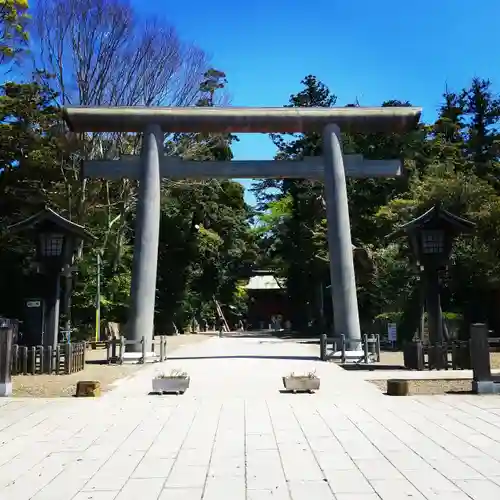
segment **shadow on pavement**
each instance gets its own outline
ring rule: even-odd
[[[109,364],[106,358],[101,360],[85,360],[85,364],[92,365],[107,365]]]
[[[270,356],[248,355],[228,355],[226,356],[205,356],[183,357],[168,357],[167,361],[189,360],[214,359],[274,359],[293,360],[316,361],[320,361],[320,358],[316,356]]]
[[[404,366],[400,365],[395,365],[373,364],[339,364],[342,368],[348,371],[389,371],[408,370]]]

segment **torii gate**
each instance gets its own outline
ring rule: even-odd
[[[84,163],[84,175],[88,177],[114,179],[125,177],[138,179],[139,183],[131,290],[131,307],[126,336],[131,340],[139,341],[144,335],[150,346],[153,333],[160,218],[160,181],[161,177],[176,178],[297,178],[324,179],[335,335],[344,334],[354,350],[358,350],[361,339],[345,175],[360,177],[393,177],[401,175],[401,163],[397,160],[380,161],[364,160],[361,155],[342,155],[340,129],[349,133],[402,132],[415,128],[420,118],[421,108],[410,107],[280,108],[130,107],[82,107],[76,106],[63,109],[64,118],[73,132],[133,132],[144,133],[141,158],[132,156],[120,161],[90,161]],[[205,162],[187,161],[162,155],[164,134],[173,132],[236,133],[297,133],[320,132],[323,137],[323,157],[307,158],[302,161],[257,161]],[[141,348],[138,344],[129,350],[137,355]]]

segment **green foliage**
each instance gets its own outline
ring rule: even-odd
[[[222,303],[227,314],[236,309],[242,311],[244,305],[237,285],[242,276],[247,276],[255,258],[255,237],[250,227],[251,211],[244,201],[244,192],[241,185],[229,180],[221,182],[214,180],[195,182],[188,180],[180,183],[165,183],[163,191],[157,297],[158,322],[165,331],[169,331],[173,324],[181,326],[189,324],[192,319],[211,321],[216,317],[214,299]],[[177,134],[166,145],[167,150],[191,160],[216,160],[225,161],[232,160],[231,143],[238,138],[230,134]],[[216,91],[222,90],[227,82],[225,73],[214,68],[206,72],[200,87],[201,96],[197,106],[213,106]]]
[[[455,243],[448,272],[443,278],[443,306],[453,315],[466,320],[488,321],[500,329],[494,298],[500,285],[499,260],[500,253],[499,137],[500,101],[488,80],[474,78],[469,87],[457,92],[446,90],[437,121],[432,124],[420,124],[417,129],[405,134],[356,134],[343,136],[344,152],[363,154],[365,158],[381,159],[402,158],[408,175],[398,179],[348,179],[348,191],[353,242],[369,251],[376,272],[363,280],[358,266],[358,298],[363,328],[382,318],[398,318],[405,336],[410,337],[419,312],[418,279],[406,241],[390,243],[384,238],[399,225],[419,215],[439,201],[447,209],[476,223],[475,235],[458,237]],[[268,256],[267,264],[287,276],[287,286],[293,302],[293,294],[299,295],[305,300],[301,305],[297,299],[295,311],[300,309],[303,323],[312,317],[305,301],[310,302],[318,279],[326,278],[327,254],[325,234],[326,226],[321,206],[316,203],[322,197],[320,184],[301,181],[286,181],[276,182],[265,180],[255,184],[254,188],[262,211],[256,231],[261,236],[261,246]],[[302,155],[321,154],[320,137],[299,135],[289,141],[280,136],[272,137],[278,148],[277,158],[300,159]],[[314,77],[308,76],[302,82],[305,89],[290,98],[290,106],[331,105],[336,101],[328,88]],[[386,101],[382,106],[408,106],[409,101]],[[318,257],[324,259],[323,267],[318,266]]]
[[[287,179],[282,181],[263,180],[255,185],[254,189],[261,208],[264,212],[260,219],[260,228],[263,238],[261,248],[267,253],[267,261],[275,259],[275,265],[286,279],[287,290],[293,314],[292,322],[296,329],[304,330],[312,323],[319,320],[321,304],[319,290],[323,285],[327,271],[324,259],[317,258],[325,247],[325,235],[322,225],[325,215],[321,183],[298,179]],[[321,154],[320,134],[294,134],[290,137],[282,135],[272,134],[271,138],[278,149],[276,160],[294,159]],[[288,107],[330,107],[335,104],[336,98],[327,87],[310,74],[302,80],[303,90],[290,97]]]
[[[47,204],[63,215],[82,224],[98,238],[94,248],[84,248],[78,261],[78,272],[75,276],[72,304],[72,323],[86,331],[91,331],[94,323],[97,292],[97,255],[101,254],[101,316],[104,321],[127,322],[134,236],[134,183],[130,181],[81,181],[79,160],[89,147],[87,136],[80,140],[62,135],[60,111],[56,105],[57,95],[51,88],[51,76],[37,72],[32,83],[22,84],[7,82],[0,89],[0,220],[3,227],[28,217]],[[162,186],[161,241],[159,252],[157,306],[157,325],[164,331],[171,330],[173,321],[180,329],[194,318],[211,319],[215,314],[214,298],[219,301],[229,318],[234,310],[245,313],[245,300],[241,285],[255,259],[255,237],[250,227],[251,212],[244,202],[244,192],[241,185],[230,180],[198,182],[187,180],[179,182],[165,181]],[[196,160],[220,160],[232,158],[230,143],[237,138],[230,135],[181,134],[168,138],[165,150]],[[16,284],[21,274],[31,275],[30,266],[34,256],[33,241],[4,234],[0,248],[0,270]],[[25,286],[0,291],[1,314],[21,317],[22,298],[35,293],[26,279]],[[210,70],[200,88],[199,105],[213,105],[215,92],[224,87],[225,75],[218,70]],[[137,151],[136,137],[130,135],[119,138],[119,143],[113,138],[103,138],[103,148],[117,153]]]
[[[364,330],[382,322],[397,321],[403,338],[411,338],[419,313],[419,279],[406,241],[388,242],[386,235],[439,202],[447,209],[476,223],[475,234],[456,239],[448,272],[443,274],[443,307],[450,322],[488,320],[492,328],[500,329],[496,300],[500,286],[500,188],[499,137],[500,101],[490,82],[476,77],[467,88],[455,92],[445,90],[436,123],[422,124],[407,134],[353,134],[343,136],[344,151],[375,159],[403,158],[407,175],[397,179],[348,179],[352,240],[361,251],[355,251],[359,306]],[[258,201],[257,212],[245,204],[243,186],[230,180],[185,181],[162,183],[160,248],[158,257],[157,326],[163,332],[188,326],[193,320],[214,320],[216,299],[230,319],[245,315],[247,298],[244,284],[254,267],[270,267],[285,278],[295,328],[304,329],[320,320],[321,292],[329,281],[323,184],[302,179],[264,180],[253,185]],[[51,75],[37,71],[30,83],[5,82],[0,88],[0,223],[3,229],[48,205],[68,218],[86,226],[97,238],[98,244],[79,253],[74,284],[72,323],[92,329],[97,291],[97,254],[101,257],[101,306],[103,319],[123,323],[127,318],[133,250],[136,182],[82,180],[79,161],[101,150],[111,158],[139,152],[140,140],[133,134],[97,137],[65,135]],[[19,317],[22,298],[32,294],[34,248],[31,240],[3,233],[0,246],[0,272],[10,287],[0,290],[1,314]],[[194,133],[167,136],[164,153],[200,161],[231,160],[234,135]],[[23,47],[27,5],[20,0],[0,1],[4,38],[3,60]],[[322,154],[321,136],[314,134],[271,135],[277,150],[276,160],[295,159]],[[303,79],[301,90],[289,97],[288,107],[335,106],[337,97],[313,75]],[[212,67],[203,76],[196,105],[212,107],[220,103],[227,83],[225,73]],[[382,106],[408,106],[410,102],[390,100]]]
[[[26,49],[27,43],[30,38],[26,29],[30,17],[27,12],[29,7],[28,0],[0,0],[0,65],[13,59]]]

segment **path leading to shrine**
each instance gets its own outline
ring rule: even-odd
[[[216,338],[178,349],[166,363],[145,368],[100,399],[0,399],[0,500],[182,500],[300,500],[453,499],[500,499],[500,397],[449,396],[386,398],[371,384],[331,363],[317,362],[318,346],[290,341],[252,338]],[[148,396],[153,374],[174,369],[186,370],[192,378],[191,388],[182,396]],[[291,373],[315,372],[321,379],[321,390],[315,395],[280,394],[282,376]]]

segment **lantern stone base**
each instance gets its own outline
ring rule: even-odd
[[[472,392],[476,394],[496,394],[500,393],[500,382],[493,380],[489,380],[485,381],[472,381]]]
[[[143,356],[141,352],[124,352],[123,355],[123,362],[126,363],[133,364],[141,362]],[[159,361],[159,357],[156,353],[151,351],[145,353],[145,358],[144,363],[150,363],[154,362]]]
[[[12,383],[10,382],[8,383],[0,383],[0,397],[8,397],[12,395]]]

